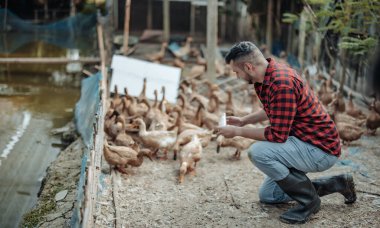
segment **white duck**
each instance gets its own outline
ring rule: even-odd
[[[180,154],[180,162],[179,179],[179,183],[183,183],[185,174],[190,173],[195,174],[195,169],[197,162],[199,162],[202,156],[202,146],[200,141],[197,135],[193,135],[192,140],[183,147]]]
[[[156,156],[159,150],[162,150],[164,154],[164,158],[162,159],[167,159],[167,153],[174,145],[176,141],[177,137],[178,128],[176,128],[171,131],[158,130],[150,131],[146,131],[146,127],[145,122],[140,118],[138,118],[133,121],[133,124],[137,124],[139,126],[139,130],[138,134],[141,140],[145,147],[151,148]]]

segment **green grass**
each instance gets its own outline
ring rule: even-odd
[[[23,220],[21,224],[21,227],[37,227],[38,224],[43,220],[44,216],[55,209],[57,205],[55,201],[55,195],[60,191],[64,189],[64,187],[62,184],[58,184],[49,190],[49,191],[46,195],[41,197],[40,201],[36,207],[27,213],[23,216]]]

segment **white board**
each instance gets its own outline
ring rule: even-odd
[[[113,55],[111,67],[113,69],[111,82],[110,91],[114,91],[114,86],[117,85],[120,94],[124,94],[124,88],[128,88],[128,94],[135,96],[139,96],[143,87],[143,79],[147,78],[146,96],[150,99],[154,99],[154,90],[157,89],[159,101],[162,98],[161,89],[164,85],[166,89],[166,99],[171,103],[175,103],[178,95],[178,89],[180,80],[181,70],[180,68],[158,64],[119,55]]]

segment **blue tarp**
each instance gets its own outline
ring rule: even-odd
[[[81,96],[75,107],[75,121],[76,127],[82,138],[85,148],[82,159],[81,169],[79,181],[77,189],[77,195],[76,204],[74,208],[71,220],[70,227],[80,227],[81,222],[81,211],[83,206],[82,202],[84,201],[84,191],[86,183],[86,175],[87,161],[90,154],[90,150],[93,149],[94,141],[93,143],[94,127],[97,121],[95,116],[98,116],[100,105],[100,85],[102,77],[100,71],[90,77],[82,80],[81,91]]]
[[[88,147],[93,144],[93,138],[94,124],[96,121],[95,117],[98,112],[100,103],[100,92],[101,73],[99,72],[90,77],[82,80],[81,92],[81,96],[75,107],[75,120],[76,126],[78,131],[82,137],[84,144]]]

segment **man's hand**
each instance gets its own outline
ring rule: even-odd
[[[231,138],[237,136],[238,136],[239,130],[240,128],[235,126],[227,125],[228,126],[218,127],[216,130],[217,135],[222,135],[227,138]]]
[[[231,125],[240,127],[244,125],[244,123],[241,117],[229,116],[228,116],[226,120],[227,120],[227,125]]]

